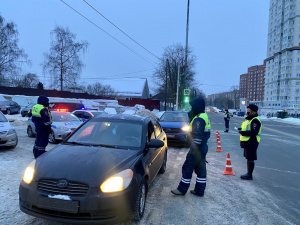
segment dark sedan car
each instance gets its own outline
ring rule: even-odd
[[[85,121],[90,119],[94,117],[105,115],[109,114],[108,113],[104,111],[92,110],[76,110],[71,113],[73,114],[79,118],[80,120]]]
[[[164,173],[166,168],[167,152],[166,136],[158,123],[150,118],[132,115],[109,115],[101,117],[95,117],[83,124],[60,145],[40,156],[27,167],[19,188],[19,201],[20,209],[27,214],[42,218],[69,223],[111,223],[128,217],[135,220],[140,220],[144,213],[147,190],[157,173]]]
[[[30,104],[29,104],[22,109],[21,112],[22,117],[28,116],[29,113],[30,115],[32,108],[36,103],[32,103]]]
[[[166,134],[167,135],[168,143],[176,143],[186,145],[188,146],[190,143],[190,136],[189,119],[188,114],[187,112],[179,111],[165,111],[160,118],[159,122],[161,126]]]
[[[5,114],[15,114],[13,113],[17,114],[20,113],[20,108],[21,108],[19,104],[13,101],[0,101],[0,110]]]

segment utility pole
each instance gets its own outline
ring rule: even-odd
[[[166,66],[165,70],[166,78],[165,77],[166,81],[165,84],[166,82],[165,89],[165,101],[164,110],[166,111],[167,100],[168,88],[167,81],[168,83],[168,67],[169,61],[167,58],[166,62]]]
[[[188,49],[188,40],[189,24],[189,10],[190,0],[188,0],[187,13],[187,17],[186,32],[186,39],[185,54],[185,70],[187,69],[187,65]]]
[[[178,110],[178,102],[179,88],[179,83],[180,69],[180,65],[178,62],[178,70],[177,81],[177,85],[176,100],[176,110]]]

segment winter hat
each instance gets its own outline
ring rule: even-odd
[[[252,104],[251,104],[246,107],[252,110],[252,111],[257,112],[258,111],[258,107],[256,105]]]

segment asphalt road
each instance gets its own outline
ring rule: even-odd
[[[273,121],[264,120],[261,138],[261,143],[258,150],[258,158],[254,172],[254,181],[243,181],[238,177],[246,172],[246,161],[242,155],[243,151],[239,146],[239,134],[232,128],[241,126],[243,118],[233,117],[230,122],[230,133],[224,133],[223,113],[208,113],[212,123],[212,135],[208,142],[209,148],[207,159],[212,165],[207,165],[207,188],[204,197],[198,197],[188,193],[184,196],[175,196],[170,193],[171,189],[176,188],[181,177],[181,167],[184,161],[188,148],[169,146],[167,169],[164,175],[159,175],[149,189],[144,217],[139,224],[248,224],[300,224],[300,136],[300,126],[289,125]],[[20,212],[18,204],[18,186],[26,165],[30,163],[33,158],[32,154],[33,138],[28,138],[26,134],[26,123],[15,124],[19,138],[19,145],[13,150],[0,150],[0,180],[1,184],[0,201],[0,224],[52,224],[60,224],[54,222],[32,217]],[[225,169],[227,153],[230,153],[232,166],[235,176],[226,176],[222,173]],[[215,152],[217,146],[215,135],[216,128],[220,131],[221,144],[223,152]],[[195,184],[196,175],[192,178],[191,190]],[[48,145],[48,151],[56,145]]]

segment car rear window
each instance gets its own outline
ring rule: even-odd
[[[55,122],[67,122],[78,121],[76,122],[80,121],[76,116],[70,113],[58,112],[53,112],[51,113],[52,119],[52,121]]]
[[[187,113],[182,112],[181,114],[181,112],[177,113],[170,112],[166,112],[161,116],[160,121],[169,122],[189,122],[189,119]]]

